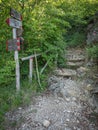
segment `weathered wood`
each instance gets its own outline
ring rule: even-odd
[[[21,26],[19,29],[18,27],[16,31],[17,37],[21,37],[23,32],[23,28]]]
[[[32,58],[42,55],[43,54],[34,54],[32,55],[27,57],[21,58],[22,61],[31,59]]]
[[[21,14],[16,11],[15,9],[11,8],[10,11],[10,16],[12,16],[12,17],[17,19],[18,20],[22,20],[22,18]]]
[[[36,53],[35,52],[35,57],[36,69],[38,81],[40,87],[41,87],[40,78],[38,67],[38,65]]]
[[[8,25],[14,28],[18,28],[22,27],[22,22],[12,18],[8,18],[6,21]]]
[[[47,66],[51,58],[46,62],[46,63],[42,69],[41,69],[40,73],[41,75]]]
[[[7,43],[7,51],[13,51],[17,50],[17,39],[10,39],[12,40],[8,40]]]
[[[19,51],[15,50],[14,57],[16,64],[16,88],[18,92],[20,89],[20,69],[18,56],[18,52]],[[13,28],[13,39],[16,39],[16,28]]]
[[[33,58],[30,58],[29,61],[29,82],[32,83],[32,79],[33,69]]]
[[[46,51],[46,52],[38,54],[34,54],[20,59],[23,61],[28,60],[31,58],[33,58],[39,56],[48,52],[50,51]]]

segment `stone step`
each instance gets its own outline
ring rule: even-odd
[[[56,76],[71,77],[78,75],[77,74],[75,70],[69,69],[64,69],[66,68],[62,69],[58,69],[54,71],[56,72],[54,72]]]
[[[78,62],[86,60],[85,59],[85,50],[80,49],[76,50],[78,49],[74,50],[76,49],[70,49],[72,50],[68,50],[65,57],[66,58],[68,62]]]
[[[77,55],[69,54],[71,55],[66,55],[66,57],[67,61],[72,62],[86,61],[85,60],[85,56],[83,55]]]
[[[85,54],[85,50],[83,49],[70,49],[72,50],[68,50],[67,53],[68,54],[72,54],[75,55],[73,54],[80,55],[84,55]]]
[[[78,62],[67,62],[67,66],[69,67],[73,67],[71,68],[75,67],[76,68],[81,66],[85,63],[82,61]]]

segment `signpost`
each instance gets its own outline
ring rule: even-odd
[[[8,18],[6,21],[6,23],[10,26],[14,28],[18,28],[22,27],[22,22],[12,18]]]
[[[6,45],[6,49],[7,51],[11,51],[20,50],[20,38],[16,38],[18,39],[12,39],[7,41]]]
[[[21,37],[23,32],[22,26],[21,28],[17,28],[16,32],[17,36],[17,37]]]
[[[10,16],[11,16],[16,19],[21,21],[22,19],[22,15],[12,8],[10,10]]]
[[[13,51],[17,50],[17,39],[11,39],[13,40],[8,40],[7,43],[6,47],[8,52],[9,51],[15,50]]]
[[[16,64],[16,88],[18,92],[20,89],[20,68],[19,63],[18,52],[19,51],[15,50],[14,57]],[[18,38],[16,36],[16,28],[13,28],[13,39],[14,39]]]
[[[14,57],[16,65],[16,88],[18,92],[20,89],[20,70],[19,61],[18,54],[18,50],[20,50],[20,38],[17,38],[17,35],[16,30],[22,28],[22,20],[21,22],[22,18],[21,15],[19,14],[21,13],[19,13],[15,10],[11,8],[10,11],[10,16],[13,18],[8,18],[6,21],[6,22],[9,26],[13,28],[12,30],[13,34],[13,39],[12,40],[8,40],[7,45],[7,49],[10,51],[14,51],[12,50],[16,51],[14,53]]]

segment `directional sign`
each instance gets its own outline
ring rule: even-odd
[[[6,46],[8,51],[10,51],[15,50],[13,51],[17,50],[17,39],[11,39],[13,40],[9,40],[8,39],[7,44]]]
[[[21,37],[23,32],[23,28],[21,27],[20,29],[19,27],[16,31],[17,37]]]
[[[22,27],[22,22],[12,18],[8,18],[6,21],[6,23],[10,26],[15,28],[19,28]]]
[[[11,51],[20,50],[20,39],[10,39],[12,40],[8,40],[6,44],[6,47],[7,51]]]
[[[22,19],[22,18],[21,14],[17,12],[17,11],[12,8],[10,10],[10,16],[11,16],[16,19],[21,21]]]

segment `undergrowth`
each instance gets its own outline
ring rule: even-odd
[[[98,59],[98,45],[96,44],[97,45],[90,46],[89,45],[86,49],[89,57],[92,58]]]
[[[6,86],[0,87],[0,130],[5,130],[5,125],[6,127],[5,120],[5,115],[8,111],[12,111],[18,108],[19,107],[24,107],[30,104],[30,102],[31,102],[34,95],[39,93],[44,90],[45,90],[47,83],[46,81],[45,83],[45,79],[48,77],[45,75],[44,74],[41,78],[41,88],[40,88],[38,83],[36,79],[33,79],[32,84],[29,83],[26,77],[25,79],[24,79],[21,84],[21,88],[20,92],[17,92],[16,89],[14,81],[13,84],[12,84],[8,86]]]
[[[65,38],[65,39],[67,43],[67,47],[80,47],[84,46],[84,44],[86,40],[85,33],[77,32],[76,32],[72,34],[71,33],[66,35]]]

